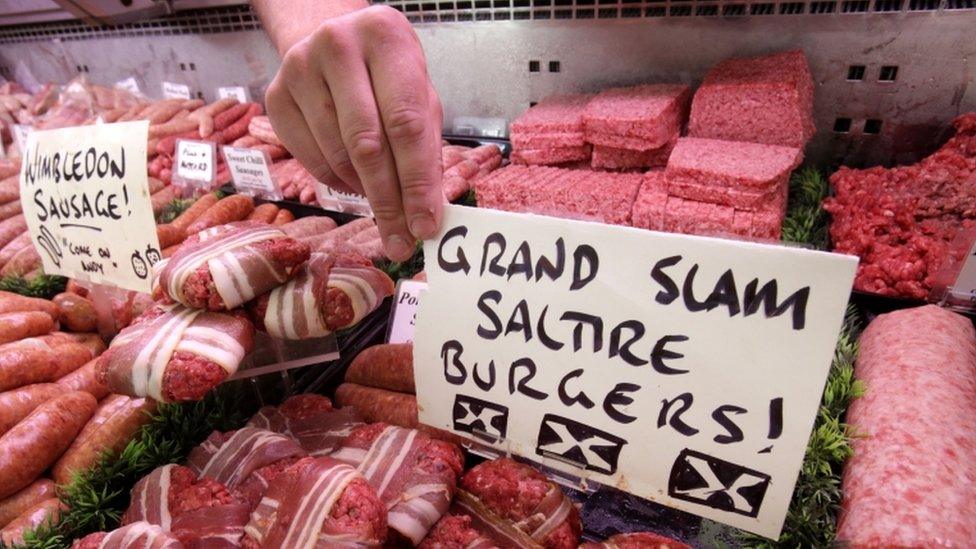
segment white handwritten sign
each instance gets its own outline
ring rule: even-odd
[[[269,167],[270,163],[265,152],[257,149],[239,148],[224,146],[222,151],[235,187],[240,193],[271,200],[281,200],[282,196],[280,188],[270,175]]]
[[[173,183],[183,187],[208,191],[214,186],[216,171],[216,150],[214,142],[204,141],[187,140],[179,139],[176,144],[176,153],[174,161]]]
[[[231,86],[227,87],[220,87],[217,89],[218,99],[233,98],[242,103],[248,102],[249,100],[246,88],[239,86]]]
[[[448,205],[440,235],[424,243],[429,286],[418,313],[414,363],[439,366],[415,370],[420,420],[593,481],[611,485],[644,498],[773,538],[780,532],[821,396],[857,266],[857,258],[791,248],[675,234]]]
[[[191,99],[191,92],[188,85],[163,81],[162,85],[163,97],[166,99]]]
[[[409,279],[402,279],[398,281],[389,324],[387,342],[392,343],[404,343],[413,342],[416,322],[416,315],[422,294],[427,290],[427,282]]]
[[[148,133],[148,120],[32,132],[27,139],[20,179],[20,188],[24,213],[34,246],[40,252],[45,272],[150,293],[150,267],[161,258],[148,186],[146,152]]]
[[[115,87],[129,92],[138,95],[142,93],[139,87],[138,83],[135,78],[131,76],[127,78],[119,81],[115,83]],[[189,91],[187,88],[187,94]]]

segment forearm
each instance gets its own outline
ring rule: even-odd
[[[296,43],[313,32],[324,20],[342,15],[369,6],[369,0],[289,0],[253,0],[253,4],[257,11],[265,29],[279,53],[283,55]]]

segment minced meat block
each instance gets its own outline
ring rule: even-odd
[[[651,84],[609,89],[600,93],[589,102],[584,113],[584,121],[587,142],[597,145],[635,151],[648,151],[665,147],[682,129],[686,115],[690,93],[688,86],[679,84]]]

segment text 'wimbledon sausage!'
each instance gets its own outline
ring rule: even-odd
[[[856,258],[784,247],[646,231],[632,228],[448,205],[440,235],[424,244],[429,288],[420,304],[414,341],[414,371],[420,421],[511,453],[687,511],[772,537],[778,534],[817,410],[856,268]],[[733,469],[747,475],[751,488],[739,488]]]
[[[41,256],[45,273],[63,275],[138,291],[148,291],[151,267],[161,257],[150,198],[146,165],[148,122],[140,121],[35,131],[30,134],[24,156],[20,182],[23,211],[33,243]]]

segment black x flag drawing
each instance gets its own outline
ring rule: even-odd
[[[506,438],[508,423],[508,407],[469,396],[458,394],[455,399],[453,410],[453,425],[455,430],[469,433],[484,440],[497,440]]]
[[[607,474],[615,474],[621,450],[627,441],[615,435],[573,420],[553,414],[546,414],[541,422],[536,453],[543,456],[561,459],[589,470]]]
[[[712,508],[755,518],[758,514],[763,500],[770,483],[769,475],[689,449],[684,449],[674,462],[670,475],[668,492],[671,497],[703,505]]]

